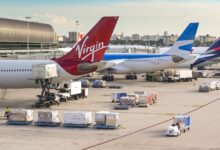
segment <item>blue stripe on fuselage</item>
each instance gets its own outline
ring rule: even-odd
[[[127,59],[140,59],[149,58],[153,58],[162,57],[169,56],[171,55],[165,54],[136,54],[122,53],[124,54],[120,53],[113,53],[115,54],[111,53],[106,53],[105,55],[104,53],[103,60],[108,61],[114,60]]]

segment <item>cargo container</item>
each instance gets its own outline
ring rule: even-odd
[[[134,94],[136,94],[140,96],[141,95],[147,95],[147,91],[145,90],[141,91],[135,91]]]
[[[33,65],[32,66],[32,72],[34,79],[46,79],[58,77],[57,71],[57,67],[56,64],[35,64]]]
[[[87,88],[90,87],[90,81],[85,79],[81,79],[83,80],[80,80],[83,88]]]
[[[58,116],[58,111],[52,110],[54,111],[38,111],[37,120],[35,123],[37,126],[59,126],[61,123]]]
[[[119,127],[119,113],[104,111],[99,111],[101,112],[96,112],[95,116],[96,128],[105,129],[115,129]]]
[[[210,84],[210,90],[213,90],[211,91],[216,90],[216,87],[217,81],[212,81],[208,84]]]
[[[218,81],[213,81],[206,83],[202,83],[199,87],[199,92],[207,92],[215,90],[219,90],[220,88],[220,82]]]
[[[149,101],[147,97],[147,95],[140,95],[139,100],[139,105],[137,106],[142,107],[148,107],[150,105]]]
[[[220,82],[218,80],[216,83],[216,90],[220,90]]]
[[[202,83],[199,87],[199,92],[209,92],[211,90],[210,85],[209,83]]]
[[[92,87],[93,86],[95,88],[103,88],[107,87],[107,85],[106,81],[102,80],[94,80],[93,83]]]
[[[119,100],[119,105],[128,105],[132,107],[134,107],[136,104],[136,98],[135,97],[125,96],[126,97],[121,97]]]
[[[139,102],[139,94],[127,94],[127,96],[134,99],[136,104],[140,103]]]
[[[7,124],[8,122],[8,124],[21,125],[26,125],[32,123],[33,119],[33,110],[16,109],[15,109],[12,109],[8,118]]]
[[[114,107],[116,109],[127,110],[131,107],[132,107],[136,106],[137,102],[136,104],[136,98],[132,96],[122,96],[121,98],[120,96],[119,103],[119,104]]]
[[[100,112],[96,112],[95,115],[95,120],[96,124],[101,125],[105,125],[106,123],[106,114],[111,113],[108,111],[98,111]]]
[[[87,127],[92,124],[92,112],[82,111],[67,111],[69,112],[64,112],[64,126],[67,127]]]
[[[127,93],[125,92],[115,92],[117,93],[113,93],[111,97],[111,101],[114,102],[119,102],[119,100],[122,96],[123,97],[127,96]]]

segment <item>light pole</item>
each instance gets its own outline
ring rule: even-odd
[[[30,19],[32,18],[27,16],[25,17],[27,21],[27,44],[28,56],[29,54],[29,19]]]
[[[75,20],[76,26],[76,42],[77,44],[78,35],[77,31],[78,29],[79,21],[77,20]]]

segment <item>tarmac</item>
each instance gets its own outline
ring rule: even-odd
[[[6,125],[6,120],[0,118],[0,150],[37,150],[41,149],[64,150],[92,149],[105,150],[137,150],[141,149],[154,150],[161,150],[174,149],[183,150],[200,149],[204,150],[213,149],[220,149],[220,95],[218,90],[207,93],[198,92],[199,85],[204,82],[220,79],[206,78],[201,78],[197,81],[177,83],[147,82],[141,77],[137,80],[126,80],[121,75],[113,82],[108,82],[108,85],[122,85],[123,89],[115,89],[103,88],[99,89],[93,88],[89,88],[89,97],[85,99],[81,99],[77,101],[69,101],[58,106],[55,105],[50,108],[59,111],[61,115],[60,119],[62,120],[62,112],[66,110],[82,110],[95,112],[103,110],[116,112],[120,112],[120,120],[121,128],[113,130],[108,130],[89,128],[82,129],[58,127],[37,127],[33,125],[25,126],[18,126]],[[126,110],[115,110],[113,109],[116,104],[111,102],[111,93],[119,91],[124,91],[131,93],[139,90],[145,90],[158,93],[158,102],[147,108],[141,108],[137,107]],[[40,93],[40,89],[9,89],[5,99],[0,101],[0,105],[1,113],[6,106],[13,108],[31,108],[31,105],[37,100],[36,95]],[[177,137],[166,137],[165,132],[168,127],[172,122],[172,119],[175,115],[189,113],[191,118],[191,125],[190,130]],[[35,117],[38,109],[34,109]]]

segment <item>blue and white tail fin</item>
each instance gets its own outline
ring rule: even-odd
[[[199,23],[190,23],[179,37],[173,45],[166,53],[166,54],[179,56],[185,59],[191,59],[190,54],[192,50],[193,43],[195,38]]]

